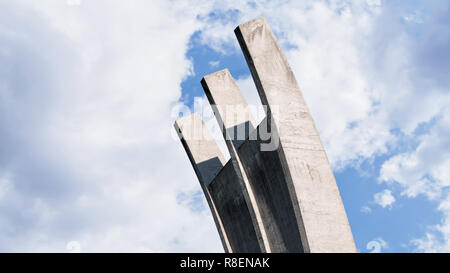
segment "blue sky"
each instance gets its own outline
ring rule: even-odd
[[[450,252],[450,140],[450,53],[450,2],[442,0],[423,1],[345,0],[311,1],[134,1],[133,6],[120,1],[55,0],[36,1],[0,1],[0,167],[0,251],[70,251],[74,244],[80,251],[177,251],[209,252],[221,251],[220,241],[194,173],[179,141],[173,138],[174,110],[184,106],[193,110],[194,105],[207,105],[200,83],[203,76],[225,68],[229,69],[250,104],[259,103],[248,69],[232,30],[239,24],[264,15],[268,19],[293,69],[319,131],[332,165],[359,252]],[[216,121],[207,113],[202,113],[212,130]]]

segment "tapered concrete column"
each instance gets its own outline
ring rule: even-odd
[[[273,134],[279,136],[280,144],[276,150],[280,160],[283,174],[286,179],[287,186],[294,210],[304,252],[356,252],[355,244],[334,176],[324,149],[307,106],[291,69],[272,31],[264,18],[260,18],[240,25],[234,30],[242,49],[263,104],[268,106],[268,114],[273,124],[271,128]],[[276,107],[278,111],[272,111]]]
[[[239,171],[243,174],[245,189],[249,194],[250,206],[254,208],[256,218],[268,252],[303,252],[299,233],[296,227],[296,222],[285,180],[276,153],[272,152],[260,152],[262,142],[257,131],[253,129],[254,120],[247,104],[239,89],[228,70],[223,70],[207,76],[202,80],[202,84],[209,101],[215,110],[216,117],[227,140],[230,152],[237,159]],[[265,119],[258,128],[258,132],[265,125]],[[241,132],[235,133],[239,130],[247,130],[245,134]]]
[[[215,141],[199,115],[195,113],[189,116],[178,119],[175,123],[174,126],[179,136],[183,146],[187,154],[197,176],[212,214],[223,245],[226,252],[234,252],[231,247],[220,216],[212,199],[208,186],[222,169],[225,163],[223,156]]]
[[[270,247],[259,208],[252,188],[244,168],[242,160],[238,155],[237,150],[248,138],[250,132],[254,131],[254,120],[249,110],[248,106],[239,89],[228,70],[226,69],[203,77],[201,83],[206,95],[214,111],[214,113],[223,133],[230,155],[230,160],[233,167],[238,176],[238,181],[240,185],[240,190],[244,197],[252,221],[252,225],[256,233],[261,252],[271,252]]]

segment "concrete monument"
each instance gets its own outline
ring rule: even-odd
[[[265,18],[259,18],[237,26],[234,30],[250,70],[262,103],[266,110],[266,117],[260,124],[256,123],[239,89],[228,70],[223,70],[204,77],[201,83],[221,129],[231,158],[226,162],[218,147],[199,115],[194,114],[175,121],[175,127],[192,164],[210,208],[226,252],[356,252],[353,237],[334,176],[316,128],[293,73],[272,31]]]

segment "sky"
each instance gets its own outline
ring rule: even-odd
[[[259,98],[233,31],[237,25],[262,16],[267,18],[287,57],[310,109],[333,168],[357,247],[359,252],[450,252],[450,43],[450,0],[411,1],[395,0],[240,1],[48,0],[0,0],[0,252],[223,252],[217,231],[195,174],[180,142],[174,135],[173,124],[179,109],[206,109],[202,115],[212,132],[216,126],[200,84],[203,76],[228,67],[250,105],[260,105]],[[225,150],[220,135],[216,142]]]

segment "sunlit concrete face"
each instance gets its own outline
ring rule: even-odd
[[[223,70],[204,77],[202,84],[224,136],[230,156],[230,161],[224,165],[220,151],[209,140],[192,142],[186,141],[186,135],[180,135],[207,198],[226,251],[233,252],[356,252],[352,234],[336,182],[327,157],[316,128],[293,73],[272,31],[264,17],[237,26],[235,32],[249,67],[262,102],[267,108],[267,117],[257,126],[242,95],[228,70]],[[203,160],[211,163],[201,171],[199,163],[193,155],[203,148],[207,151],[214,151]],[[211,173],[217,175],[211,179]],[[205,176],[211,181],[205,182]]]

